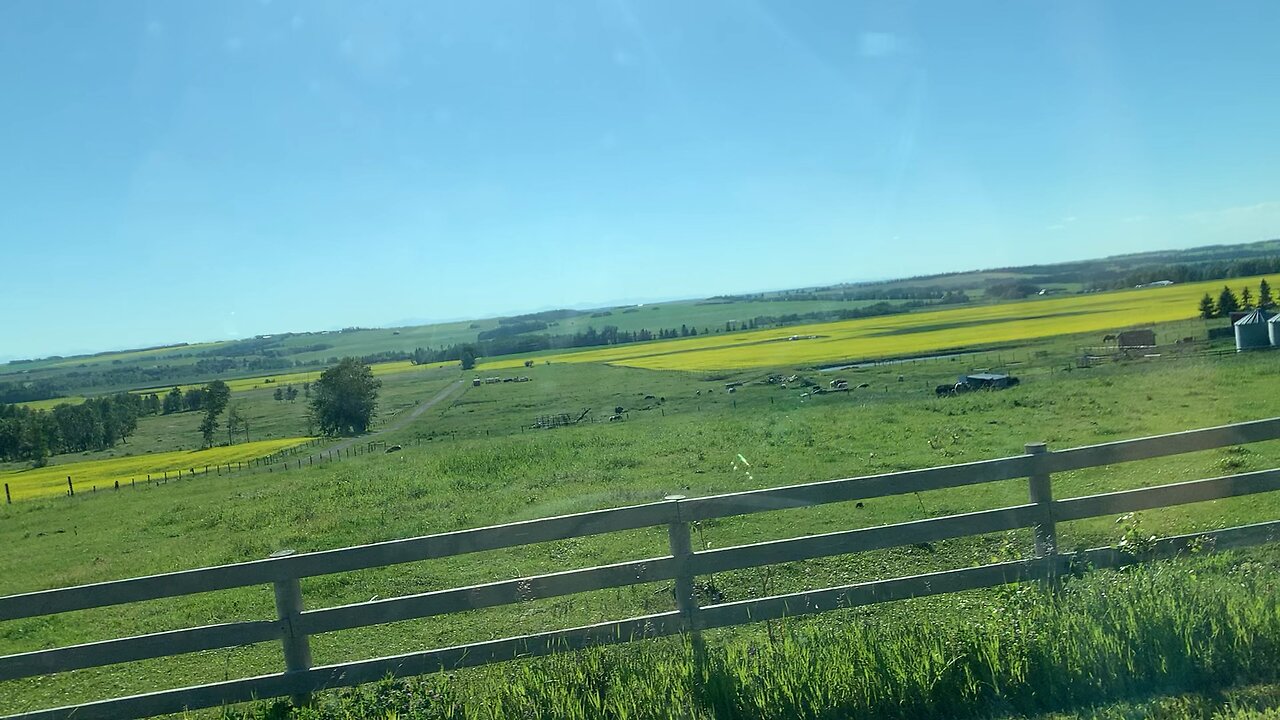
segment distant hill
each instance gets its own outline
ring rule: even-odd
[[[0,402],[18,402],[205,381],[327,367],[343,356],[359,356],[370,362],[397,360],[432,362],[457,359],[464,345],[485,357],[652,340],[906,312],[925,307],[992,302],[1041,294],[1081,293],[1129,287],[1159,281],[1178,283],[1280,273],[1280,239],[1261,242],[1139,253],[1065,263],[984,269],[875,282],[862,282],[657,303],[580,310],[556,309],[504,317],[393,328],[347,328],[339,331],[291,332],[230,341],[174,345],[88,355],[11,361],[0,366]]]

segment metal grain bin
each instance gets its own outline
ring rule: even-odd
[[[1255,309],[1234,323],[1237,352],[1271,347],[1271,336],[1268,330],[1268,315],[1263,309]]]
[[[1268,322],[1269,337],[1271,346],[1275,347],[1280,346],[1280,315],[1275,315],[1270,318]]]

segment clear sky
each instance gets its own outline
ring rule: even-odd
[[[1264,239],[1280,235],[1280,2],[762,2],[757,0],[522,2],[232,2],[3,0],[0,17],[0,359],[288,331],[489,315],[523,310],[714,294],[1098,256],[1120,252]]]

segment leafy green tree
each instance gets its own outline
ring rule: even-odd
[[[185,410],[190,411],[197,411],[203,409],[205,401],[205,390],[202,388],[189,388],[182,396],[182,405]]]
[[[288,385],[285,389],[284,396],[287,401],[291,403],[295,401],[298,394],[298,390],[292,385]]]
[[[216,380],[206,385],[200,392],[205,412],[205,416],[199,427],[206,447],[211,447],[213,443],[213,437],[219,426],[218,417],[229,404],[231,392],[229,387],[222,380]]]
[[[1231,313],[1240,310],[1240,305],[1238,299],[1228,286],[1224,287],[1218,298],[1217,305],[1219,315],[1223,316],[1227,316]]]
[[[216,414],[220,414],[226,407],[230,400],[231,392],[229,386],[223,381],[219,380],[215,380],[206,385],[203,390],[205,407],[211,410]]]
[[[204,446],[208,447],[212,447],[213,443],[213,438],[219,426],[216,414],[206,412],[206,413],[199,426],[199,429],[202,435]]]
[[[283,388],[277,387],[274,391],[273,396],[274,400],[279,401],[284,401],[284,392]]]
[[[57,424],[51,413],[41,411],[33,414],[31,422],[27,424],[21,441],[24,447],[20,448],[24,457],[30,460],[33,466],[38,468],[48,465],[49,459],[59,441]]]
[[[180,388],[175,387],[164,397],[162,409],[164,414],[169,414],[181,412],[183,408],[183,393]]]
[[[244,418],[241,409],[240,403],[231,403],[227,411],[227,416],[226,423],[228,434],[228,445],[234,444],[234,439],[235,433],[239,432],[244,428],[245,424]]]
[[[370,368],[358,358],[349,357],[343,359],[336,365],[324,371],[314,385],[310,406],[310,420],[325,435],[352,435],[367,432],[376,414],[378,393],[382,382],[374,377]]]
[[[1259,288],[1257,306],[1265,309],[1272,307],[1274,304],[1270,285],[1265,278],[1260,281]]]
[[[474,369],[476,362],[476,356],[474,347],[470,345],[464,345],[459,351],[461,367],[463,371]]]

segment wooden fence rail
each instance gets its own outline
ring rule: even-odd
[[[301,704],[314,692],[397,676],[427,673],[598,645],[686,633],[699,650],[702,630],[842,608],[1053,577],[1079,564],[1102,568],[1176,555],[1194,543],[1212,551],[1280,541],[1280,521],[1157,540],[1142,559],[1107,547],[1066,554],[1057,551],[1057,523],[1099,516],[1280,490],[1280,469],[1054,500],[1051,474],[1280,438],[1280,418],[1050,452],[1041,442],[1027,445],[1025,455],[963,464],[696,498],[672,496],[658,502],[311,553],[285,554],[257,561],[0,597],[1,621],[248,586],[272,585],[277,611],[276,619],[226,623],[0,656],[0,681],[272,641],[281,642],[284,672],[25,713],[8,718],[133,718],[287,695]],[[674,582],[674,610],[598,624],[322,667],[312,667],[310,635],[658,581]],[[305,610],[299,578],[316,576],[654,526],[667,526],[668,555],[327,608]],[[693,588],[699,575],[1032,527],[1034,558],[699,607]],[[702,520],[1016,479],[1028,478],[1027,504],[887,525],[697,551],[691,548],[690,523]]]

